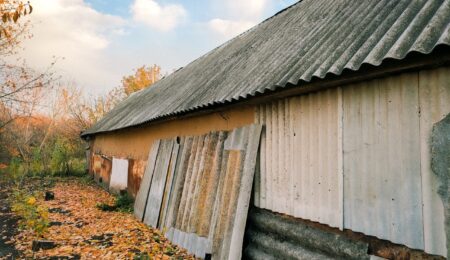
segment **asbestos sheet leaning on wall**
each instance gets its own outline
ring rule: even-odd
[[[145,172],[144,173],[137,195],[135,199],[134,210],[134,215],[142,222],[146,205],[147,204],[148,194],[152,178],[157,157],[158,151],[159,153],[160,140],[158,140],[153,143],[152,148],[150,151]]]
[[[173,242],[187,249],[201,259],[210,253],[214,259],[241,259],[242,245],[258,151],[262,125],[252,125],[227,132],[212,132],[206,135],[181,138],[177,140],[163,140],[154,144],[149,156],[148,165],[139,189],[135,205],[135,215],[149,225],[167,231],[166,236]]]

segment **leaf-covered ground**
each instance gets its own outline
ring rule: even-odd
[[[113,204],[114,197],[95,185],[87,185],[75,180],[56,183],[52,190],[55,196],[55,200],[47,201],[37,201],[49,209],[49,221],[52,222],[47,232],[40,239],[31,231],[21,231],[14,239],[18,250],[24,253],[25,257],[39,258],[60,257],[64,256],[77,259],[181,259],[194,259],[186,251],[172,244],[157,230],[152,229],[134,218],[133,214],[117,212],[103,212],[95,206],[99,203]],[[57,246],[53,249],[32,251],[32,241],[43,239],[55,242]]]

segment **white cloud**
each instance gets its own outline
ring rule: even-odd
[[[105,54],[114,38],[123,33],[126,22],[122,18],[97,12],[81,0],[33,0],[33,14],[29,16],[32,25],[30,29],[33,37],[23,43],[24,51],[19,54],[26,60],[28,65],[38,70],[43,70],[53,61],[54,57],[63,58],[57,61],[54,70],[66,80],[75,80],[81,85],[98,88],[99,89],[90,89],[90,93],[101,93],[111,84],[111,79],[116,77],[110,67],[110,58]],[[102,86],[102,90],[97,86]]]
[[[223,19],[215,18],[217,19],[213,19],[208,22],[208,27],[213,31],[221,36],[228,38],[234,37],[235,36],[247,30],[256,24],[256,22],[250,21],[235,21]]]
[[[120,18],[115,16],[103,14],[96,11],[87,5],[81,0],[34,0],[33,3],[35,12],[30,17],[34,25],[32,30],[38,40],[41,32],[43,31],[47,34],[61,37],[52,39],[57,43],[62,40],[70,42],[73,45],[81,45],[80,47],[91,49],[103,49],[107,47],[109,43],[109,37],[114,31],[118,30],[124,25],[124,21]],[[64,48],[68,47],[60,44],[55,44]]]
[[[241,18],[252,20],[259,18],[263,13],[266,7],[268,6],[269,2],[268,0],[229,0],[225,1],[221,0],[221,1],[228,12],[229,16],[237,18]]]
[[[217,13],[217,17],[208,21],[206,26],[215,33],[224,39],[228,39],[241,33],[260,22],[267,8],[272,4],[271,0],[229,0],[225,1],[221,0],[214,0],[213,6]]]
[[[131,7],[132,14],[135,21],[143,23],[152,28],[156,30],[163,31],[169,31],[173,29],[180,24],[182,20],[186,17],[186,12],[182,5],[177,4],[159,5],[156,1],[152,0],[136,0]]]

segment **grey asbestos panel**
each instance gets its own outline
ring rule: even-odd
[[[369,245],[365,242],[348,238],[341,234],[334,233],[317,228],[306,224],[302,221],[265,210],[257,208],[252,208],[249,214],[248,225],[246,233],[247,246],[244,251],[244,259],[369,259],[368,251]],[[263,258],[259,256],[267,256]]]
[[[143,221],[143,219],[147,202],[149,191],[150,186],[152,181],[153,174],[158,153],[160,144],[160,140],[156,140],[153,144],[151,149],[149,153],[147,164],[138,192],[136,196],[134,207],[134,214],[139,220]]]
[[[204,258],[207,253],[218,259],[237,259],[241,257],[243,238],[250,201],[262,126],[258,125],[251,125],[236,129],[229,133],[223,132],[212,132],[206,135],[185,138],[181,145],[176,144],[171,140],[162,140],[156,162],[144,219],[144,223],[167,231],[166,236],[174,243],[186,249],[197,257]]]
[[[156,163],[152,181],[150,188],[149,195],[146,207],[144,218],[144,223],[151,226],[156,228],[157,226],[160,214],[161,206],[164,194],[164,191],[166,180],[168,173],[168,169],[171,158],[174,141],[172,140],[162,140],[160,149]]]
[[[262,126],[254,124],[245,129],[249,132],[244,164],[240,186],[240,190],[238,199],[236,212],[231,238],[229,253],[228,259],[241,259],[242,255],[242,249],[244,234],[250,202],[257,157],[260,141]]]
[[[168,211],[166,219],[163,228],[170,228],[174,227],[177,217],[180,206],[181,198],[183,190],[183,186],[185,181],[186,175],[186,171],[188,166],[190,154],[192,147],[194,137],[187,137],[183,139],[183,140],[179,149],[179,156],[178,156],[173,179],[172,184],[172,189],[168,205]]]
[[[172,193],[172,186],[175,172],[176,164],[177,163],[180,144],[176,143],[174,143],[170,162],[170,166],[165,186],[164,191],[163,198],[163,202],[159,219],[158,228],[164,230],[165,222],[167,216],[169,203]]]
[[[424,232],[421,172],[420,132],[420,121],[418,85],[417,74],[412,73],[394,77],[370,81],[343,88],[343,155],[344,177],[344,228],[401,244],[417,249],[424,249]]]

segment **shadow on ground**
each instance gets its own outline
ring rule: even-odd
[[[18,218],[11,213],[11,210],[7,200],[8,194],[8,190],[5,184],[0,182],[0,259],[13,259],[17,258],[20,254],[15,248],[11,240],[17,232]]]

